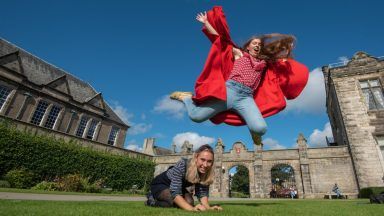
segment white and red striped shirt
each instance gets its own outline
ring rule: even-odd
[[[260,82],[261,78],[263,72],[266,67],[266,62],[263,60],[258,59],[254,58],[247,53],[245,53],[242,57],[234,61],[234,66],[230,74],[229,79],[233,80],[251,88],[254,92],[256,90]]]

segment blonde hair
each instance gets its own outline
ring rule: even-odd
[[[199,183],[203,185],[208,185],[212,184],[214,179],[214,174],[213,163],[212,161],[212,165],[205,174],[199,174],[196,164],[196,159],[201,152],[206,151],[210,152],[214,157],[214,153],[212,147],[206,144],[198,148],[194,153],[192,159],[190,159],[188,165],[187,164],[186,180],[194,184]]]

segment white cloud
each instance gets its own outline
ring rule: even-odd
[[[201,136],[199,134],[192,132],[188,132],[184,133],[180,133],[174,136],[173,141],[174,145],[175,143],[178,151],[186,140],[193,144],[193,149],[195,150],[201,146],[205,144],[212,144],[216,139],[211,137]]]
[[[169,115],[173,118],[180,119],[184,116],[185,111],[184,104],[178,101],[172,100],[169,97],[169,95],[166,95],[161,98],[161,99],[157,101],[155,106],[153,110],[158,113],[164,113]]]
[[[333,138],[331,126],[329,122],[325,124],[323,130],[315,129],[310,136],[308,145],[312,147],[320,147],[327,146],[326,139],[326,137]]]
[[[167,136],[161,133],[156,133],[151,137],[158,138],[164,138]]]
[[[129,143],[124,146],[125,148],[133,151],[142,152],[143,150],[136,142],[136,140],[131,140],[127,142]]]
[[[134,151],[141,152],[143,151],[143,149],[137,145],[127,145],[126,148],[127,149]]]
[[[262,141],[262,144],[263,142],[265,148],[268,149],[286,149],[286,147],[285,147],[278,142],[278,141],[271,138],[267,138]]]
[[[112,107],[112,109],[121,119],[123,121],[127,124],[129,125],[131,124],[130,119],[133,118],[134,115],[128,112],[128,110],[117,102],[118,101],[112,101],[111,109]]]
[[[301,112],[314,114],[323,113],[326,111],[326,106],[325,108],[326,100],[324,78],[323,74],[320,68],[315,68],[309,75],[309,79],[307,84],[300,96],[293,100],[287,100],[287,106],[286,111],[292,111],[301,113]]]
[[[113,101],[111,107],[112,109],[121,119],[123,121],[127,124],[131,126],[128,130],[127,133],[131,135],[134,135],[146,133],[148,131],[152,128],[152,124],[140,123],[135,123],[131,120],[134,116],[134,114],[127,112],[129,111],[118,102],[117,101]],[[146,115],[142,113],[141,118],[142,119],[146,119],[142,117]]]
[[[137,124],[133,123],[132,127],[128,129],[128,132],[127,133],[131,135],[134,135],[146,133],[148,131],[152,128],[152,124],[140,123]]]

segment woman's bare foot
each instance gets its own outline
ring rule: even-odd
[[[173,92],[170,96],[170,99],[181,101],[185,98],[187,97],[191,97],[193,96],[192,92],[186,92],[177,91]]]

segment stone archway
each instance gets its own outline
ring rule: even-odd
[[[235,165],[230,168],[228,173],[229,179],[229,190],[228,197],[233,198],[249,198],[250,196],[250,178],[251,178],[249,170],[246,166],[239,164],[240,165]],[[235,173],[230,171],[234,169]]]
[[[292,189],[297,190],[296,182],[295,177],[295,172],[292,166],[286,163],[278,163],[273,166],[270,171],[271,175],[271,180],[272,188],[270,194],[271,198],[288,198]]]
[[[254,197],[255,192],[255,188],[254,184],[255,180],[254,167],[254,151],[248,151],[245,146],[242,142],[237,142],[233,144],[232,149],[228,152],[224,153],[224,146],[219,142],[216,146],[215,165],[216,169],[215,173],[219,173],[219,175],[216,175],[215,182],[212,188],[212,195],[216,196],[225,197],[229,197],[229,193],[230,189],[229,184],[229,171],[232,167],[239,166],[244,166],[248,170],[249,182],[249,189],[250,197]]]

